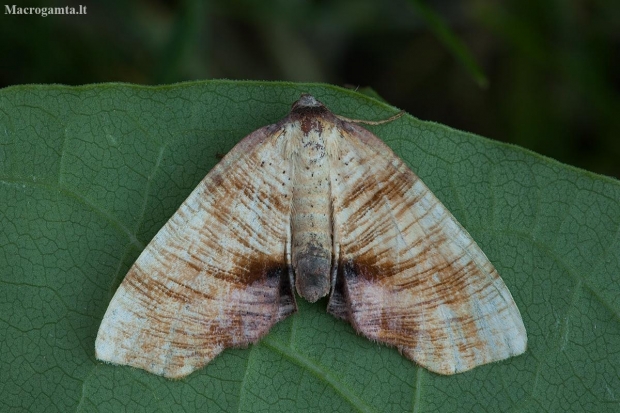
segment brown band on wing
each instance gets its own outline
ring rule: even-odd
[[[290,278],[289,277],[290,267],[286,264],[273,262],[267,263],[263,263],[256,261],[250,261],[248,273],[256,273],[256,277],[246,279],[248,286],[252,286],[256,283],[260,284],[263,283],[273,288],[277,288],[278,300],[278,310],[277,321],[278,321],[297,311],[297,307]],[[255,303],[263,303],[267,306],[273,305],[273,297],[270,296],[256,297]],[[257,294],[264,294],[260,292]]]
[[[159,272],[158,277],[128,276],[135,272],[145,272],[139,265],[134,266],[126,278],[128,287],[136,290],[153,302],[157,301],[157,297],[166,297],[175,300],[187,301],[188,297],[195,296],[213,300],[213,296],[190,286],[192,280],[201,273],[220,279],[228,281],[240,288],[244,285],[248,286],[274,279],[281,280],[278,288],[281,295],[293,297],[292,289],[288,275],[289,267],[284,260],[280,262],[269,260],[261,260],[253,259],[239,260],[235,263],[236,267],[243,270],[234,273],[235,279],[233,280],[224,271],[210,268],[205,264],[197,262],[196,257],[192,257],[192,261],[182,261],[186,268],[183,272],[176,268],[176,274],[185,274],[172,278],[168,277],[165,269]],[[179,265],[181,261],[179,257],[170,261]],[[171,285],[177,286],[171,289]]]
[[[400,193],[407,191],[413,184],[400,174],[387,178],[385,184],[375,188],[374,193],[369,198],[367,195],[368,184],[364,183],[359,183],[352,190],[350,194],[342,200],[341,210],[349,209],[351,205],[355,205],[360,197],[364,202],[354,211],[348,219],[348,222],[352,223],[372,221],[382,223],[381,227],[368,226],[367,231],[360,234],[360,239],[355,243],[347,245],[347,254],[355,256],[378,236],[384,231],[390,230],[391,219],[385,219],[382,214],[391,213],[394,220],[400,220],[402,214],[406,213],[409,205],[415,204],[418,200],[417,198],[412,199],[406,206],[401,203],[395,202],[396,209],[379,212],[376,205],[382,205],[387,200],[395,200],[399,198]],[[369,217],[371,213],[373,216]]]
[[[336,278],[333,291],[331,293],[328,305],[327,311],[336,317],[349,322],[349,306],[346,294],[344,280],[345,275],[343,274],[344,268],[344,264],[340,262],[337,269]]]
[[[212,299],[212,296],[189,286],[177,279],[173,279],[166,276],[164,272],[161,273],[162,279],[153,277],[146,277],[141,274],[145,272],[139,267],[135,265],[127,275],[124,282],[126,288],[138,292],[135,296],[143,299],[145,303],[155,303],[170,299],[173,301],[186,302],[192,297],[200,297],[203,299]],[[175,285],[174,289],[165,283],[171,283]]]
[[[278,320],[281,320],[285,318],[289,315],[297,311],[297,307],[293,287],[289,275],[292,270],[291,270],[290,266],[278,268],[278,272],[274,272],[268,275],[268,277],[279,277],[279,313]]]
[[[394,267],[392,266],[378,264],[377,261],[372,258],[365,259],[360,257],[353,260],[342,260],[339,264],[339,269],[343,269],[339,273],[339,278],[352,279],[361,278],[367,281],[377,281],[383,278],[388,277],[394,274]]]
[[[369,262],[364,262],[357,260],[343,260],[339,260],[335,284],[328,305],[328,312],[337,317],[354,323],[354,319],[351,316],[351,312],[355,311],[351,304],[348,285],[353,284],[360,280],[372,283],[378,282],[385,275],[387,268],[383,268]],[[367,306],[373,304],[366,302]],[[388,305],[381,302],[380,305]]]
[[[280,262],[268,260],[262,260],[247,258],[244,260],[238,260],[236,264],[239,267],[244,269],[244,273],[238,276],[238,281],[239,281],[247,285],[251,285],[258,281],[279,277],[282,278],[287,278],[288,270],[288,266],[284,260]]]

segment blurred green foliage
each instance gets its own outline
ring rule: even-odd
[[[308,0],[120,1],[60,0],[56,1],[30,1],[28,6],[87,6],[87,15],[65,16],[8,15],[4,9],[0,16],[0,86],[28,83],[53,83],[76,84],[113,81],[153,84],[211,78],[311,81],[373,88],[387,101],[419,117],[496,139],[518,144],[559,160],[600,173],[620,177],[620,71],[617,64],[620,50],[620,2],[613,0],[472,0],[460,2],[421,0]]]

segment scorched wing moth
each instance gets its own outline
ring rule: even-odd
[[[209,173],[143,251],[116,292],[103,319],[96,341],[96,358],[113,363],[133,366],[170,378],[183,377],[205,365],[227,347],[245,346],[262,338],[273,325],[297,310],[294,291],[312,303],[329,294],[328,312],[351,323],[361,335],[398,348],[407,357],[431,371],[442,374],[454,374],[525,352],[527,336],[520,314],[507,287],[478,245],[427,187],[384,143],[367,130],[334,114],[312,96],[303,94],[286,117],[247,136]]]

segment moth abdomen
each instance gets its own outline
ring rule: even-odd
[[[328,294],[330,288],[332,252],[331,218],[329,205],[320,200],[312,201],[307,198],[294,199],[294,213],[292,217],[292,262],[296,279],[296,287],[299,294],[309,301],[313,302]]]
[[[306,248],[297,254],[295,270],[296,276],[296,287],[299,294],[310,302],[314,302],[328,294],[330,289],[331,256],[331,252],[319,246],[310,243]]]

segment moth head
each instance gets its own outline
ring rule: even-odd
[[[307,107],[323,107],[324,109],[324,105],[310,94],[302,94],[300,98],[300,99],[293,103],[292,108],[293,111],[300,108]]]

